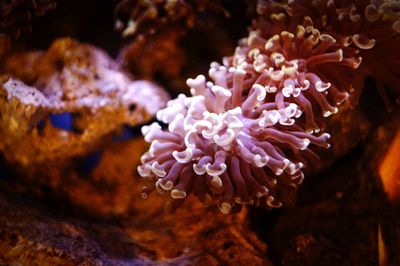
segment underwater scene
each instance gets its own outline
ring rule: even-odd
[[[394,0],[41,0],[0,0],[0,265],[341,265],[400,265],[400,2]]]

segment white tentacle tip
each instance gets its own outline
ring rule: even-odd
[[[137,167],[137,172],[138,172],[140,176],[145,177],[149,176],[151,172],[151,167],[150,167],[147,165],[141,165]]]
[[[173,187],[173,183],[172,181],[168,181],[164,184],[162,181],[162,179],[158,179],[157,184],[159,186],[163,189],[167,191],[171,190]]]
[[[143,192],[141,194],[141,198],[143,199],[147,199],[149,195],[147,194],[149,193]]]
[[[220,86],[216,85],[213,85],[211,89],[214,94],[217,95],[225,97],[223,98],[228,98],[232,96],[232,92],[229,90]]]
[[[191,148],[188,148],[184,151],[180,152],[176,151],[176,150],[172,152],[172,156],[174,157],[177,162],[181,163],[185,163],[189,162],[192,158],[193,153]]]
[[[220,211],[224,214],[229,214],[232,208],[232,205],[226,202],[221,203],[219,206],[218,205]]]
[[[194,172],[198,175],[202,175],[206,173],[207,171],[205,166],[200,166],[197,164],[193,164],[193,168]]]
[[[151,165],[151,169],[154,174],[159,177],[165,177],[166,175],[166,171],[162,168],[160,166],[158,163],[159,162],[155,162]]]
[[[268,162],[269,161],[269,157],[267,156],[262,156],[258,154],[257,153],[254,157],[254,162],[256,166],[260,168],[265,166]]]
[[[311,142],[309,139],[303,139],[302,142],[302,147],[301,145],[300,150],[304,150],[307,149],[307,148]]]
[[[256,96],[257,101],[263,101],[265,99],[266,95],[266,91],[265,87],[259,84],[255,83],[253,86],[253,90],[254,89],[257,96],[257,98]]]
[[[178,189],[173,189],[171,192],[171,198],[176,199],[182,199],[186,198],[187,194],[186,192]]]
[[[216,188],[218,189],[222,188],[223,184],[223,183],[220,177],[218,176],[213,176],[211,180],[211,185]]]
[[[219,176],[225,172],[227,168],[227,165],[224,163],[220,163],[219,168],[221,169],[214,170],[210,168],[211,164],[209,163],[208,163],[205,168],[206,168],[206,172],[211,176]]]
[[[282,203],[276,200],[273,196],[269,196],[267,199],[267,205],[274,208],[280,208],[282,205]]]

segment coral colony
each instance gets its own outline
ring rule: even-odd
[[[191,192],[204,203],[216,203],[223,214],[239,210],[244,203],[270,208],[282,206],[303,180],[305,167],[315,167],[318,163],[318,153],[321,148],[329,148],[329,136],[324,127],[326,118],[338,112],[342,103],[352,98],[357,98],[362,88],[365,77],[372,74],[377,78],[377,86],[383,88],[385,83],[393,88],[400,88],[399,69],[389,69],[390,62],[398,62],[399,55],[386,52],[381,59],[376,55],[384,49],[392,50],[398,48],[400,25],[400,3],[396,1],[325,1],[290,1],[259,1],[257,8],[259,16],[255,21],[247,38],[240,40],[234,55],[223,59],[223,64],[212,62],[209,73],[210,81],[203,74],[187,81],[191,96],[180,95],[157,113],[157,119],[168,126],[164,129],[158,122],[142,128],[145,140],[151,144],[149,151],[142,156],[138,171],[141,176],[154,180],[154,185],[143,189],[142,197],[146,198],[153,190],[170,194],[171,202],[182,202]]]
[[[150,82],[142,80],[132,80],[129,75],[121,71],[117,63],[102,50],[90,45],[81,43],[69,38],[63,38],[54,41],[47,51],[20,53],[9,57],[4,66],[7,72],[14,76],[0,75],[0,129],[3,138],[0,144],[0,150],[4,155],[8,162],[17,163],[30,174],[43,169],[49,170],[43,166],[44,163],[56,160],[57,169],[62,169],[62,160],[73,160],[74,156],[83,155],[93,152],[94,147],[105,137],[124,125],[136,125],[150,120],[161,107],[165,106],[168,96],[161,88]],[[27,85],[28,80],[36,80],[33,84]]]

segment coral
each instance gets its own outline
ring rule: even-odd
[[[56,0],[6,0],[0,2],[0,35],[3,33],[15,39],[20,38],[22,34],[26,33],[30,33],[32,30],[32,21],[38,17],[43,15],[50,10],[55,9],[57,2]]]
[[[352,95],[359,95],[365,78],[372,63],[362,64],[362,55],[371,60],[371,49],[387,43],[377,35],[388,30],[398,37],[391,24],[370,25],[370,35],[364,34],[359,24],[361,15],[356,12],[355,4],[344,3],[348,9],[336,7],[336,1],[318,1],[302,5],[302,1],[289,1],[285,4],[267,2],[271,9],[263,9],[263,0],[257,9],[261,15],[254,25],[249,37],[241,40],[233,56],[224,58],[223,65],[212,63],[209,72],[210,82],[202,75],[186,81],[191,90],[191,98],[182,95],[168,103],[167,107],[157,113],[157,119],[168,125],[168,129],[163,129],[157,122],[142,129],[146,141],[151,142],[150,150],[141,157],[142,165],[137,168],[140,175],[154,180],[156,185],[144,188],[143,195],[144,199],[155,189],[160,193],[169,192],[173,202],[183,200],[191,192],[204,203],[215,202],[223,213],[239,210],[243,204],[271,207],[279,207],[291,198],[304,176],[302,169],[306,166],[318,167],[318,147],[329,148],[328,140],[331,135],[324,133],[326,117],[338,112],[338,107]],[[327,17],[332,11],[336,16]],[[374,33],[375,26],[378,32]]]
[[[172,23],[176,24],[184,28],[191,28],[202,20],[198,18],[199,14],[203,13],[207,10],[217,13],[223,13],[228,16],[227,10],[226,12],[220,4],[221,0],[217,1],[203,0],[182,0],[178,1],[174,0],[120,0],[115,9],[115,13],[116,21],[115,25],[116,29],[121,30],[123,36],[130,36],[139,32],[146,33],[153,33],[165,24]]]
[[[129,68],[134,73],[138,76],[143,78],[150,79],[157,73],[162,73],[168,77],[177,77],[185,62],[185,59],[179,46],[179,42],[183,34],[181,30],[174,27],[167,27],[169,28],[164,28],[162,32],[149,36],[140,36],[121,50],[120,54],[121,62]]]
[[[0,149],[8,161],[31,168],[56,161],[61,165],[63,161],[71,159],[75,156],[84,155],[96,148],[101,143],[102,139],[116,130],[124,124],[135,125],[148,121],[158,109],[162,107],[168,98],[165,92],[155,85],[146,81],[132,81],[104,51],[89,45],[83,44],[71,39],[61,39],[54,42],[48,51],[19,54],[9,57],[5,65],[5,71],[8,75],[3,75],[1,79],[0,93],[1,109],[0,132],[1,138]],[[65,128],[57,126],[57,118],[64,120],[66,124]]]
[[[124,46],[119,53],[120,62],[138,77],[152,80],[157,78],[174,93],[178,91],[182,92],[188,73],[183,72],[195,68],[197,64],[203,63],[208,64],[209,60],[202,62],[197,58],[190,62],[194,54],[198,52],[198,42],[192,37],[211,32],[219,32],[212,34],[212,46],[223,37],[227,27],[221,21],[229,17],[229,12],[222,7],[223,2],[231,2],[233,1],[185,0],[176,1],[164,0],[147,1],[139,0],[125,0],[118,2],[115,8],[115,28],[120,31],[125,38]],[[208,49],[208,41],[202,40],[202,50]],[[221,47],[232,47],[230,39],[227,46],[221,42]],[[218,30],[224,33],[215,41],[214,35],[221,35]],[[228,8],[237,7],[233,5]],[[214,48],[215,52],[219,50]]]
[[[398,1],[386,0],[370,0],[354,1],[336,0],[306,1],[302,0],[281,2],[268,0],[259,0],[257,8],[259,17],[254,20],[253,29],[259,29],[264,39],[285,30],[293,31],[306,20],[308,25],[316,29],[322,34],[328,34],[334,37],[336,44],[344,49],[345,54],[349,52],[356,54],[363,60],[362,64],[355,72],[352,78],[354,90],[352,94],[352,102],[356,103],[362,91],[366,76],[372,76],[375,80],[382,96],[390,106],[389,96],[385,90],[386,84],[400,97],[400,73],[398,68],[392,67],[398,64],[400,57],[397,48],[400,41],[399,27],[400,7]]]
[[[175,199],[185,198],[190,190],[204,202],[211,197],[219,203],[222,212],[228,213],[234,205],[247,203],[277,207],[281,206],[280,198],[281,190],[290,190],[297,187],[303,179],[302,169],[309,160],[319,160],[308,146],[330,147],[326,142],[329,134],[312,135],[313,131],[319,132],[320,128],[314,118],[313,108],[327,116],[338,111],[336,107],[346,98],[347,94],[324,82],[314,73],[306,71],[306,66],[311,67],[328,62],[337,62],[345,68],[357,67],[357,60],[348,59],[344,64],[340,51],[325,55],[325,49],[320,49],[320,54],[312,55],[302,61],[291,54],[281,54],[282,46],[293,40],[295,35],[285,32],[266,41],[253,32],[243,41],[233,57],[225,59],[224,66],[213,62],[209,74],[214,82],[206,82],[205,77],[201,75],[188,81],[193,97],[180,96],[169,103],[167,108],[157,113],[157,118],[163,122],[169,124],[167,133],[157,124],[142,128],[146,141],[152,142],[149,152],[142,157],[142,166],[137,169],[142,176],[157,176],[156,188],[160,191],[171,191],[171,197]],[[303,125],[295,122],[304,112],[306,113]],[[330,48],[327,37],[321,41],[321,47]],[[328,103],[326,94],[332,99],[333,106]],[[294,41],[309,40],[303,36]]]

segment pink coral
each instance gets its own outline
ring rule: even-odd
[[[305,4],[303,9],[299,2],[289,1],[284,5],[269,0],[267,12],[263,8],[262,0],[257,9],[261,15],[247,38],[241,40],[233,56],[224,58],[223,65],[213,62],[209,70],[210,82],[202,75],[186,81],[191,90],[192,97],[181,96],[169,102],[167,107],[157,113],[157,118],[169,127],[164,130],[157,122],[142,129],[146,141],[151,142],[150,150],[141,157],[142,165],[137,168],[141,176],[154,179],[155,186],[145,188],[141,196],[146,197],[155,189],[160,193],[169,192],[173,201],[181,201],[191,192],[204,203],[215,202],[223,213],[228,213],[232,210],[239,210],[243,204],[252,204],[257,206],[278,207],[287,202],[290,195],[304,179],[303,168],[310,164],[315,167],[318,163],[318,148],[328,148],[329,134],[324,133],[325,118],[339,111],[338,107],[355,91],[360,91],[367,67],[362,64],[362,53],[376,46],[376,40],[369,37],[361,31],[357,35],[355,28],[343,29],[345,25],[349,26],[360,19],[354,4],[336,8],[335,1],[313,1],[314,4]],[[322,10],[323,14],[328,14],[333,7],[338,21],[333,16],[329,18],[317,12]],[[330,27],[327,21],[341,26]],[[341,20],[347,20],[343,25]]]
[[[340,51],[324,54],[322,48],[320,53],[303,60],[296,59],[285,53],[279,43],[291,41],[296,36],[287,32],[266,41],[253,32],[244,40],[232,58],[226,58],[224,66],[217,63],[211,64],[209,74],[213,81],[208,83],[203,75],[186,81],[191,88],[192,98],[181,95],[176,99],[169,102],[168,107],[158,112],[157,118],[168,125],[168,131],[163,131],[157,123],[143,128],[146,141],[152,143],[149,151],[142,158],[142,164],[138,169],[141,176],[153,176],[157,179],[155,187],[159,192],[170,191],[172,199],[182,199],[191,191],[204,202],[209,198],[217,201],[222,212],[228,213],[234,205],[247,203],[275,207],[279,207],[284,199],[280,199],[281,190],[296,188],[303,180],[302,169],[308,161],[318,159],[309,146],[330,147],[327,143],[329,135],[325,133],[318,136],[312,135],[313,131],[318,132],[320,128],[317,124],[313,109],[321,111],[325,117],[338,111],[336,107],[348,96],[324,81],[315,74],[304,69],[306,65],[312,66],[326,62],[343,62],[343,56]],[[344,67],[357,67],[356,59],[353,63],[343,63]],[[305,111],[305,119],[300,118]],[[304,119],[305,123],[295,123]],[[146,189],[143,196],[148,196]]]
[[[354,89],[351,102],[356,103],[362,91],[364,81],[366,76],[372,76],[376,80],[377,86],[385,100],[389,104],[388,94],[384,87],[389,86],[398,96],[400,101],[400,73],[399,68],[393,66],[397,65],[400,59],[400,54],[397,49],[400,41],[400,5],[398,0],[320,0],[316,1],[298,0],[279,1],[265,0],[258,0],[257,11],[259,15],[254,21],[253,28],[258,30],[265,39],[284,30],[293,31],[307,19],[307,24],[318,30],[321,34],[327,34],[333,37],[337,46],[342,47],[344,54],[352,54],[357,55],[364,61],[361,65],[350,77],[346,75],[339,78],[329,79],[330,81],[351,78],[341,83],[351,84]],[[334,69],[328,72],[335,73]]]

